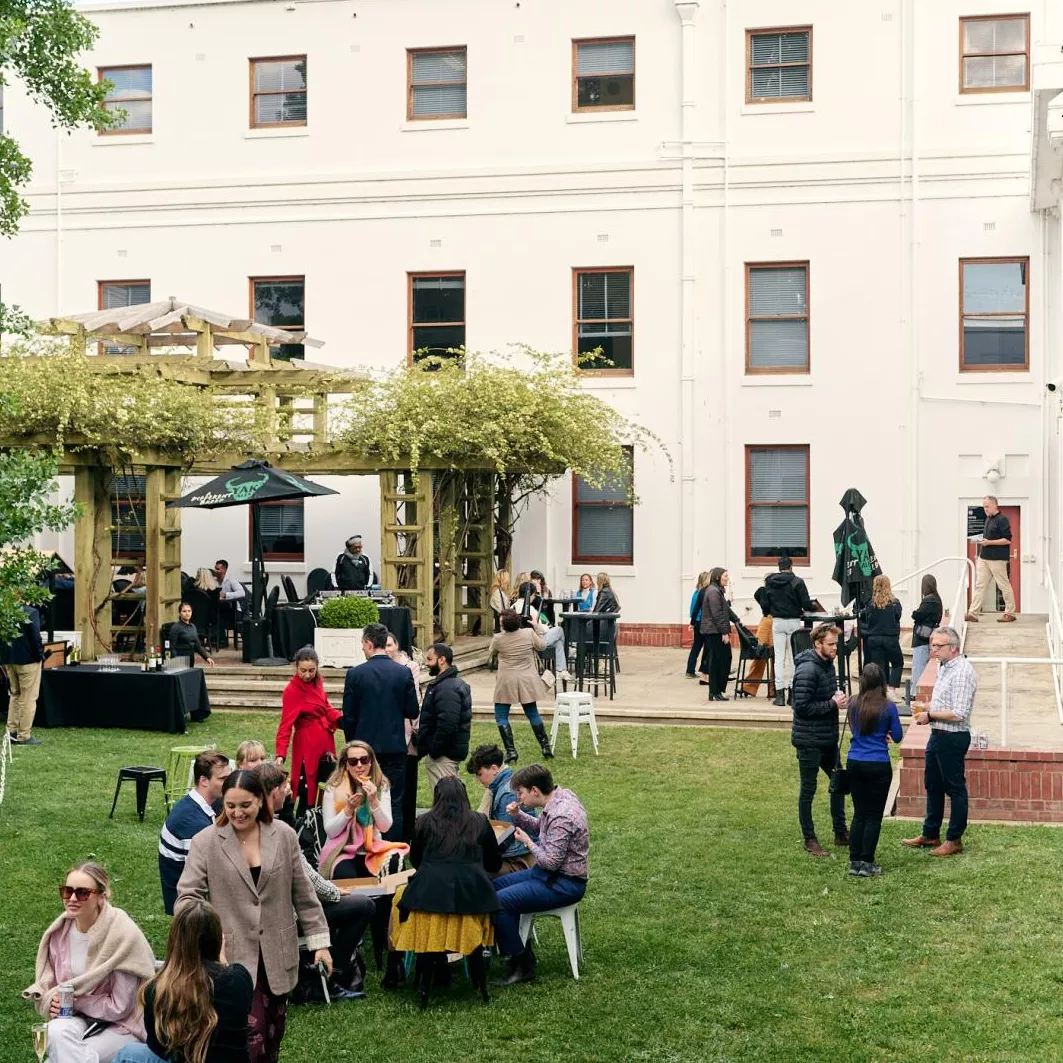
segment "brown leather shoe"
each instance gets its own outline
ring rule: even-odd
[[[816,857],[827,857],[829,854],[820,844],[816,838],[811,838],[804,841],[804,847],[805,851]]]
[[[968,622],[979,622],[979,617],[975,614],[971,612],[967,612],[964,619]]]
[[[835,846],[840,847],[847,847],[850,843],[850,839],[848,831],[846,831],[840,834],[835,834],[834,841]]]
[[[1012,614],[1005,613],[996,621],[999,623],[1015,622],[1017,618]]]
[[[962,842],[958,840],[954,841],[947,839],[944,843],[932,849],[930,855],[940,857],[945,857],[961,853],[963,850]]]
[[[941,845],[940,838],[933,839],[920,835],[920,836],[908,839],[902,839],[901,844],[911,849],[930,848],[936,848]]]

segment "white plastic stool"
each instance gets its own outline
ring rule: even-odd
[[[590,693],[572,692],[557,693],[551,735],[551,751],[554,750],[562,721],[567,721],[569,726],[572,754],[573,758],[577,758],[578,730],[580,721],[586,721],[589,726],[595,753],[598,754],[598,730],[594,710],[594,698]]]
[[[579,965],[583,960],[578,908],[578,903],[547,911],[520,914],[519,933],[522,943],[526,944],[530,935],[534,935],[534,924],[537,917],[555,917],[560,919],[565,938],[571,968],[574,979],[579,980]]]

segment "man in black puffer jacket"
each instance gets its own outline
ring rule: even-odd
[[[425,659],[431,675],[435,677],[426,689],[419,718],[417,734],[417,749],[419,754],[426,757],[425,766],[432,789],[444,775],[458,775],[459,763],[468,756],[472,713],[471,691],[467,683],[458,677],[458,670],[453,663],[453,650],[448,644],[434,643],[426,652]]]
[[[834,663],[838,652],[839,629],[831,624],[821,624],[812,631],[812,648],[801,653],[796,657],[793,684],[793,716],[792,743],[795,747],[800,773],[798,812],[805,850],[816,856],[828,855],[817,840],[812,814],[812,804],[816,792],[819,771],[823,771],[829,779],[836,762],[839,733],[838,710],[848,702],[845,694],[838,689]],[[845,818],[844,794],[830,794],[830,807],[836,846],[848,845],[849,841]]]

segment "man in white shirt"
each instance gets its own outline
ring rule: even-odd
[[[243,585],[228,575],[229,564],[227,560],[220,559],[215,562],[214,571],[219,587],[218,630],[216,640],[219,646],[227,645],[227,632],[230,625],[235,629],[239,621],[238,613],[240,608],[236,602],[247,597]]]

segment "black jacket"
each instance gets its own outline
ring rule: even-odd
[[[987,516],[982,534],[984,539],[1007,539],[1010,543],[1012,536],[1009,519],[999,512],[990,517]],[[1010,546],[1006,544],[995,546],[980,546],[979,556],[986,560],[1008,560],[1010,552]]]
[[[353,557],[345,551],[337,557],[334,571],[337,588],[345,590],[365,590],[372,582],[373,573],[370,559],[364,554]]]
[[[754,592],[754,599],[760,607],[764,617],[771,616],[771,608],[770,593],[764,584]]]
[[[808,747],[829,748],[838,744],[839,730],[839,708],[831,699],[838,688],[834,661],[822,658],[813,648],[802,652],[796,657],[793,681],[793,713],[792,744],[796,747]]]
[[[24,665],[42,662],[44,658],[44,650],[41,633],[40,616],[39,612],[35,607],[23,605],[22,608],[26,615],[20,636],[9,644],[0,642],[0,664]]]
[[[593,611],[599,613],[620,613],[620,608],[618,600],[610,587],[606,586],[597,592],[593,607]]]
[[[456,852],[443,855],[425,844],[424,817],[420,817],[415,827],[409,857],[417,871],[408,884],[399,902],[400,918],[410,911],[456,914],[479,914],[499,911],[500,905],[488,872],[496,872],[501,868],[502,860],[494,832],[487,818],[474,812],[483,822],[475,844],[465,846]]]
[[[419,709],[413,675],[407,667],[392,660],[384,654],[375,654],[362,664],[348,669],[344,687],[342,727],[347,741],[359,740],[368,743],[378,756],[405,753],[407,745],[404,720],[417,718]]]
[[[702,595],[700,633],[705,634],[725,635],[730,632],[730,610],[723,591],[718,585],[709,583],[705,588]]]
[[[458,669],[452,664],[432,680],[425,691],[417,732],[417,749],[419,754],[437,758],[444,757],[461,762],[468,754],[472,713],[471,691],[467,683],[458,676]]]
[[[932,596],[926,596],[922,600],[918,608],[912,613],[913,627],[912,647],[924,646],[929,644],[929,637],[919,637],[914,631],[914,627],[925,624],[935,628],[940,625],[943,614],[943,606],[940,598]]]
[[[187,624],[179,620],[171,623],[168,629],[167,638],[170,644],[170,653],[175,657],[192,657],[194,653],[198,653],[205,660],[209,659],[209,655],[202,645],[196,626],[192,623]]]
[[[884,607],[877,607],[869,603],[861,609],[858,618],[860,636],[864,638],[875,636],[898,638],[900,631],[900,621],[902,613],[902,607],[899,601],[895,600]]]
[[[814,607],[803,580],[791,571],[781,571],[771,575],[766,580],[768,611],[773,618],[784,619],[799,619],[803,613],[813,611]]]

